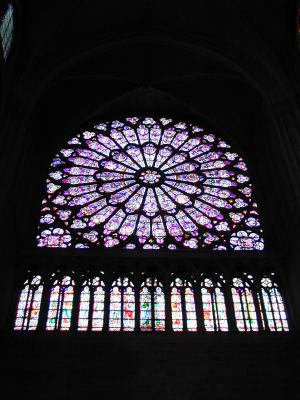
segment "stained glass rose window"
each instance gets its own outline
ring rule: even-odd
[[[245,162],[228,144],[213,133],[191,123],[179,122],[164,118],[143,118],[133,117],[99,124],[74,136],[52,161],[47,181],[47,195],[43,201],[37,243],[41,247],[64,247],[87,248],[102,246],[109,248],[116,247],[130,249],[177,249],[182,248],[224,250],[262,250],[264,246],[257,207],[252,195],[252,189]]]

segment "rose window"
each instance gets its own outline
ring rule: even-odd
[[[195,125],[164,118],[157,119],[135,117],[100,124],[77,135],[56,155],[51,164],[47,184],[47,195],[43,202],[37,243],[41,247],[64,247],[87,248],[102,246],[108,248],[117,247],[131,249],[177,249],[182,248],[224,250],[262,250],[264,246],[257,207],[252,197],[252,188],[244,161],[225,141]]]

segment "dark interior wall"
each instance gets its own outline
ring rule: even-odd
[[[5,363],[6,374],[14,377],[16,384],[9,388],[13,397],[35,397],[41,399],[55,398],[61,399],[103,397],[116,398],[171,399],[186,400],[205,397],[216,400],[262,399],[267,398],[297,400],[300,387],[298,370],[290,360],[299,360],[298,337],[289,333],[282,336],[262,335],[219,335],[175,335],[171,336],[159,335],[100,335],[70,337],[62,334],[57,336],[43,334],[43,337],[32,335],[5,338],[11,349],[9,358]]]
[[[16,3],[16,27],[14,47],[7,63],[1,62],[1,159],[2,181],[1,200],[3,238],[2,245],[2,278],[5,283],[0,294],[3,351],[7,351],[6,372],[20,382],[13,391],[26,394],[35,393],[37,398],[51,398],[55,387],[56,397],[69,398],[107,394],[111,397],[127,392],[149,398],[186,399],[207,395],[214,399],[261,398],[265,397],[297,399],[298,381],[298,347],[300,323],[299,244],[299,128],[299,55],[294,51],[293,32],[295,2],[256,0],[249,5],[243,2],[208,0],[187,7],[181,1],[123,2],[64,1],[40,2],[24,0]],[[45,253],[36,252],[34,239],[48,166],[51,159],[73,134],[88,123],[137,113],[172,116],[177,119],[200,121],[224,136],[247,162],[260,208],[266,240],[265,258],[276,255],[286,288],[293,333],[280,335],[146,335],[46,335],[42,333],[30,335],[11,333],[11,327],[20,275],[29,265],[43,263],[48,270],[56,269],[58,263],[89,265],[91,259],[60,255],[55,261]],[[101,256],[93,259],[92,263],[101,263]],[[208,262],[199,255],[199,263]],[[139,263],[138,254],[133,262]]]

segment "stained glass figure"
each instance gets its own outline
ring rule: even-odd
[[[223,287],[224,281],[223,277],[219,274],[218,278],[214,279],[205,278],[201,285],[202,302],[203,306],[203,312],[204,324],[206,331],[228,331],[227,315]]]
[[[174,250],[180,248],[190,249],[235,250],[263,250],[264,245],[257,206],[252,195],[252,187],[245,162],[226,142],[215,135],[191,123],[179,122],[164,118],[157,119],[133,117],[99,124],[74,136],[52,161],[46,184],[46,196],[42,203],[42,210],[36,243],[40,247],[63,247],[88,248],[102,246],[109,248],[117,247],[129,249],[165,249]]]
[[[273,273],[261,279],[261,289],[262,305],[264,312],[262,310],[262,314],[263,324],[264,328],[273,331],[289,331],[288,322],[285,307],[282,296],[279,290],[277,282],[275,280],[275,274]]]
[[[37,275],[25,281],[23,288],[21,292],[18,304],[17,311],[14,328],[16,330],[36,330],[39,318],[40,309],[43,290],[43,285],[41,276]]]
[[[5,60],[6,60],[10,51],[12,45],[14,28],[13,14],[14,12],[12,3],[9,3],[4,15],[1,21],[0,26],[0,32],[2,47],[3,55]]]
[[[240,331],[258,331],[258,324],[253,293],[252,287],[253,283],[253,277],[247,274],[242,277],[234,278],[232,282],[232,286],[231,290],[235,313],[237,328]]]
[[[140,296],[140,327],[141,331],[165,331],[165,298],[162,285],[156,278],[147,278],[145,282],[141,285]]]
[[[71,318],[73,305],[74,287],[74,283],[73,279],[69,276],[65,276],[57,279],[56,278],[51,289],[50,299],[48,313],[46,328],[47,331],[56,330],[65,331],[69,330],[71,323]]]
[[[79,315],[78,322],[78,331],[85,331],[90,329],[93,331],[100,331],[103,329],[104,315],[105,288],[104,282],[98,277],[94,277],[94,278],[86,280],[83,284],[80,297]]]
[[[171,301],[172,323],[172,327],[173,331],[181,332],[185,330],[190,331],[197,331],[197,321],[195,305],[194,292],[191,282],[177,278],[171,283]]]
[[[135,299],[134,286],[132,282],[126,277],[124,278],[118,278],[112,285],[110,292],[109,324],[109,331],[134,331],[135,327]]]

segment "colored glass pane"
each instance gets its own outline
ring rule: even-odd
[[[90,298],[90,289],[87,285],[82,289],[80,299],[79,315],[78,324],[78,330],[83,331],[87,330],[88,329],[89,321]]]
[[[51,289],[50,300],[49,305],[47,322],[46,327],[47,330],[60,330],[62,331],[69,330],[71,323],[71,319],[73,303],[74,289],[74,281],[68,276],[66,276],[61,279],[56,279]]]
[[[289,331],[288,321],[282,296],[278,288],[277,284],[274,280],[274,273],[268,277],[264,277],[261,282],[261,290],[264,313],[262,311],[262,315],[265,328],[267,326],[270,331]]]
[[[0,32],[2,47],[3,55],[5,60],[6,60],[10,51],[12,44],[14,27],[13,14],[14,11],[11,3],[9,3],[5,13],[1,21],[0,26]]]
[[[155,290],[154,295],[154,330],[157,331],[164,331],[165,329],[165,299],[163,291],[161,287],[157,287]]]
[[[185,300],[186,314],[187,330],[190,331],[197,331],[197,324],[196,311],[195,306],[194,293],[192,288],[189,287],[185,289]]]
[[[172,326],[174,331],[183,331],[183,320],[182,309],[181,294],[178,288],[174,287],[171,291],[171,300],[172,320]]]
[[[252,283],[253,278],[248,275],[247,280],[239,278],[233,278],[232,297],[234,306],[237,329],[240,331],[258,331],[258,325],[256,312],[254,300],[252,291],[248,282],[250,280]]]
[[[14,328],[16,330],[36,330],[39,318],[40,309],[43,290],[43,286],[41,282],[41,276],[34,276],[33,278],[26,281],[23,289],[21,292],[18,304],[17,311]]]
[[[118,278],[113,284],[110,293],[109,327],[109,331],[133,331],[135,328],[135,295],[133,285],[128,278]]]
[[[140,322],[141,330],[144,331],[152,331],[152,303],[151,294],[150,290],[146,287],[143,287],[140,293]]]
[[[121,291],[118,287],[114,287],[111,291],[110,300],[110,304],[109,325],[109,329],[112,331],[117,331],[121,330],[121,317],[122,301],[121,303],[122,296]]]
[[[100,124],[73,137],[52,161],[46,185],[47,194],[43,201],[37,243],[41,247],[64,247],[87,248],[98,246],[134,249],[175,249],[179,248],[225,250],[263,250],[264,246],[257,207],[252,198],[252,188],[244,161],[225,141],[195,125],[181,122],[177,123],[170,119],[139,118],[135,117]]]
[[[132,331],[134,330],[135,322],[135,298],[133,288],[129,287],[124,290],[123,311],[123,330],[126,331]]]
[[[94,292],[93,315],[92,313],[92,330],[95,331],[99,331],[103,329],[104,315],[104,308],[105,292],[103,287],[98,287]]]
[[[224,294],[222,290],[221,285],[219,282],[214,283],[211,279],[205,279],[201,288],[203,309],[204,324],[206,331],[228,331],[227,315],[226,310]]]

